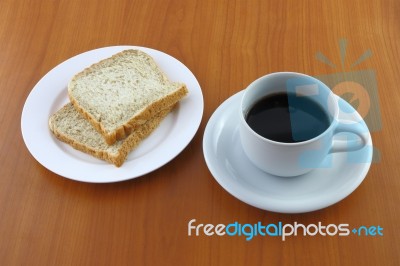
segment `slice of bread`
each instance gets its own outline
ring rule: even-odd
[[[154,116],[161,110],[173,105],[183,98],[188,92],[185,84],[181,83],[171,82],[148,54],[138,50],[125,50],[99,62],[82,71],[74,76],[68,85],[68,92],[71,102],[74,106],[93,126],[104,138],[106,142],[110,145],[127,137],[136,128]]]
[[[70,102],[49,118],[49,125],[50,129],[58,139],[70,145],[76,149],[94,156],[98,158],[112,163],[118,167],[122,165],[131,151],[144,139],[153,132],[172,109],[174,107],[170,107],[161,111],[148,121],[135,130],[125,139],[117,142],[112,145],[107,144],[101,134],[96,131],[89,122],[79,114]]]

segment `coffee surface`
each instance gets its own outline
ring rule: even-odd
[[[292,143],[305,141],[313,138],[321,134],[330,126],[331,120],[320,104],[306,96],[299,96],[293,93],[275,93],[267,96],[261,99],[252,106],[246,116],[246,120],[250,127],[257,133],[263,137],[277,142]]]

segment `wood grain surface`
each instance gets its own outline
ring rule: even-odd
[[[400,123],[400,1],[280,1],[150,0],[81,1],[75,0],[0,0],[0,11],[0,261],[0,265],[400,265],[400,175],[399,139]],[[305,214],[278,214],[251,207],[230,195],[212,177],[204,160],[202,145],[204,129],[210,116],[223,101],[262,75],[278,71],[294,71],[318,76],[364,70],[373,70],[379,97],[375,99],[379,103],[381,128],[372,131],[373,143],[380,156],[372,165],[367,177],[353,194],[331,207]],[[33,158],[24,144],[21,133],[21,112],[27,96],[38,81],[55,66],[75,55],[92,49],[113,45],[134,45],[154,48],[176,57],[194,73],[202,88],[205,105],[203,120],[195,137],[183,152],[168,164],[145,176],[124,182],[105,184],[91,184],[72,181],[50,172]],[[382,226],[384,236],[296,236],[283,241],[276,237],[256,237],[249,242],[242,236],[188,236],[188,221],[196,219],[196,223],[227,224],[237,221],[241,223],[273,223],[334,224],[347,223],[353,226]],[[347,40],[345,61],[342,65],[340,40]],[[350,67],[368,49],[372,55],[356,66]],[[318,52],[326,56],[336,68],[317,59]]]

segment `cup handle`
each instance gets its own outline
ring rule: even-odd
[[[346,124],[339,122],[334,131],[334,135],[335,134],[342,132],[349,132],[354,134],[358,136],[360,138],[357,140],[346,141],[340,140],[333,140],[332,146],[329,152],[329,153],[353,151],[361,149],[366,146],[369,140],[368,138],[368,134],[366,134],[366,127],[360,123],[356,123]]]

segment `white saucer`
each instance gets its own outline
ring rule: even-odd
[[[364,122],[369,138],[369,142],[366,147],[358,151],[349,153],[334,153],[327,156],[326,160],[322,163],[326,167],[316,169],[307,174],[301,176],[288,178],[270,175],[258,169],[248,160],[243,151],[240,142],[238,126],[239,120],[239,107],[241,96],[243,92],[239,92],[228,99],[217,109],[211,117],[206,127],[203,140],[203,150],[205,159],[210,171],[218,183],[234,197],[248,204],[264,210],[285,213],[298,213],[314,211],[335,204],[349,195],[359,186],[364,179],[370,167],[372,158],[372,141],[367,127]],[[348,104],[344,102],[353,111],[351,116],[356,121],[362,120],[361,116]],[[349,112],[345,115],[349,118]]]
[[[61,63],[46,74],[34,87],[26,100],[21,117],[21,129],[24,141],[29,151],[38,162],[51,171],[67,178],[83,182],[104,183],[121,181],[138,177],[144,175],[161,167],[177,156],[189,143],[197,131],[201,121],[204,107],[202,91],[197,80],[191,71],[182,63],[168,54],[149,48],[134,46],[112,46],[92,50],[75,56]],[[75,74],[94,63],[111,56],[125,49],[139,49],[149,54],[172,81],[184,82],[189,90],[189,94],[179,102],[178,106],[164,119],[158,128],[135,149],[131,152],[123,165],[118,168],[111,164],[74,149],[68,145],[56,139],[48,128],[48,118],[69,101],[67,91],[67,84]]]

